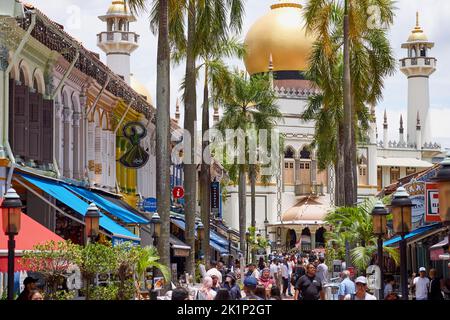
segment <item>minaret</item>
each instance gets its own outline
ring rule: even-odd
[[[405,143],[404,134],[403,119],[401,114],[400,116],[400,120],[399,137],[399,142],[400,146],[403,146]]]
[[[108,67],[117,74],[123,77],[126,82],[130,84],[130,54],[138,48],[138,43],[139,35],[134,32],[130,32],[129,26],[131,21],[132,22],[136,21],[136,19],[130,12],[126,5],[124,0],[113,0],[106,14],[98,18],[107,24],[107,31],[97,35],[97,46],[106,53]]]
[[[386,149],[387,149],[388,145],[388,131],[387,114],[385,109],[384,115],[383,132],[383,148]]]
[[[273,90],[274,88],[274,82],[273,65],[273,57],[271,53],[269,56],[269,67],[268,65],[269,75],[270,86]]]
[[[430,49],[434,47],[434,43],[429,41],[419,24],[419,13],[417,13],[416,20],[416,25],[409,37],[406,43],[402,44],[402,48],[407,49],[407,57],[400,60],[401,64],[400,70],[408,77],[408,88],[407,139],[408,145],[417,145],[416,130],[417,112],[419,114],[422,123],[421,138],[421,142],[431,142],[431,136],[430,120],[429,109],[430,105],[429,88],[429,76],[436,71],[436,59],[430,56]]]
[[[179,99],[177,98],[176,104],[175,119],[176,123],[179,124],[180,120],[180,110]]]
[[[418,111],[417,116],[416,134],[416,148],[419,150],[423,149],[422,148],[422,137],[421,128],[420,115]]]

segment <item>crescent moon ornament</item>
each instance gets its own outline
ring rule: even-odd
[[[140,144],[141,140],[147,136],[147,130],[144,125],[139,122],[130,122],[123,127],[123,136],[131,142],[131,146],[119,160],[122,165],[128,168],[137,169],[144,167],[147,163],[149,159],[149,154],[142,148]]]

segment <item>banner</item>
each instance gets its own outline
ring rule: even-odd
[[[220,183],[216,181],[215,181],[211,183],[211,213],[216,214],[216,215],[219,214],[220,208]]]
[[[427,183],[426,186],[426,214],[425,221],[428,222],[440,222],[441,220],[439,214],[439,194],[438,185],[435,183]]]
[[[412,231],[424,225],[425,223],[425,183],[414,180],[409,183],[404,185],[404,187],[409,194],[413,205],[412,210]]]

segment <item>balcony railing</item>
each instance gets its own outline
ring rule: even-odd
[[[113,41],[128,41],[137,43],[139,39],[139,35],[135,34],[134,32],[118,31],[110,31],[106,32],[103,32],[99,34],[98,35],[98,42],[101,42],[106,41],[104,42]]]
[[[317,196],[324,195],[324,185],[322,184],[297,184],[299,185],[295,185],[295,195],[298,196],[310,196],[308,195]]]

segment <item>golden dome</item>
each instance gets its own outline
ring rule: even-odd
[[[416,16],[416,25],[414,29],[412,31],[408,39],[408,42],[423,41],[428,41],[428,39],[422,28],[420,27],[419,22],[419,14],[417,11]]]
[[[145,98],[146,101],[151,105],[153,105],[152,98],[150,93],[148,89],[140,82],[133,76],[131,76],[130,79],[130,85],[132,89]]]
[[[124,0],[114,0],[108,9],[107,14],[108,15],[126,15],[126,16],[130,15],[130,13],[126,5]]]
[[[303,19],[301,10],[302,6],[294,1],[284,0],[271,6],[271,11],[253,24],[246,36],[245,42],[247,54],[244,60],[247,71],[252,74],[267,72],[269,68],[270,55],[272,55],[273,67],[273,71],[303,71],[307,69],[310,52],[311,52],[314,40],[310,35],[307,35],[302,23]]]

